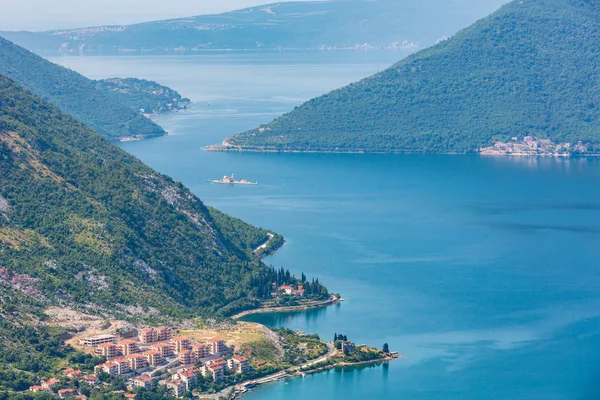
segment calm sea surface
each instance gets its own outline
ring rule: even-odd
[[[172,135],[142,142],[123,144],[123,148],[156,169],[183,182],[206,202],[242,219],[284,234],[288,244],[267,262],[320,278],[332,291],[341,293],[346,300],[342,305],[310,312],[251,316],[252,321],[318,333],[329,340],[336,331],[358,342],[380,346],[387,342],[406,359],[375,367],[342,369],[268,385],[248,394],[247,399],[553,399],[598,399],[600,386],[600,159],[485,158],[476,156],[418,156],[206,153],[200,147],[221,142],[225,137],[268,121],[309,98],[378,71],[402,57],[399,53],[213,53],[199,56],[177,57],[59,58],[53,60],[91,77],[130,76],[157,80],[176,89],[195,102],[193,109],[156,118]],[[239,177],[261,182],[258,187],[234,187],[206,184],[206,180],[234,172]]]

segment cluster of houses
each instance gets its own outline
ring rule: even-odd
[[[104,357],[107,361],[94,367],[95,372],[127,378],[131,390],[139,387],[151,390],[155,388],[156,380],[153,375],[158,369],[163,374],[169,371],[173,374],[170,379],[161,381],[177,397],[196,387],[199,374],[217,381],[223,380],[226,374],[242,374],[250,371],[250,362],[246,357],[237,356],[225,361],[223,356],[232,353],[223,340],[215,337],[203,343],[195,343],[186,336],[173,336],[172,328],[165,326],[155,328],[146,328],[139,331],[137,337],[121,340],[115,335],[100,335],[83,339],[79,343],[95,355]],[[30,387],[29,391],[55,393],[61,398],[86,399],[85,395],[81,394],[75,389],[52,390],[54,386],[60,383],[60,379],[50,379],[38,385]],[[81,371],[68,368],[63,373],[68,378],[84,382],[91,386],[98,382],[97,375],[85,375]],[[125,394],[127,398],[135,398],[133,394]],[[174,373],[174,368],[184,366]]]
[[[97,382],[97,377],[93,375],[85,375],[79,370],[75,370],[72,368],[68,368],[62,371],[64,376],[73,380],[77,380],[80,382],[84,382],[91,386],[95,385]],[[54,394],[55,387],[61,383],[61,379],[53,379],[43,380],[40,385],[30,386],[29,391],[34,392],[42,392]],[[87,397],[74,388],[65,388],[55,391],[59,398],[82,399],[87,399]]]
[[[298,285],[298,287],[296,290],[293,286],[287,285],[281,285],[276,292],[271,293],[272,297],[277,297],[283,294],[283,295],[287,295],[299,297],[304,297],[304,293],[305,291],[302,285]]]

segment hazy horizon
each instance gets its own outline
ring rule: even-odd
[[[103,25],[123,25],[158,20],[206,14],[220,13],[248,7],[258,6],[275,2],[272,0],[221,0],[217,2],[210,0],[184,0],[179,2],[167,3],[161,0],[52,0],[52,7],[48,7],[48,0],[0,0],[1,11],[0,16],[0,30],[9,31],[39,31],[57,29],[64,29]],[[281,0],[277,2],[286,2],[292,0]]]

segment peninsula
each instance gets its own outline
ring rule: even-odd
[[[498,11],[432,47],[420,51],[377,74],[309,101],[269,123],[226,139],[222,145],[208,148],[223,151],[364,153],[433,153],[458,154],[483,152],[488,154],[496,143],[511,143],[511,138],[538,137],[565,148],[547,150],[551,153],[577,155],[600,154],[600,85],[592,78],[600,75],[600,26],[600,3],[593,1],[565,0],[516,0],[504,6]]]

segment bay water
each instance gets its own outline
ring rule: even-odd
[[[248,222],[282,233],[287,241],[284,247],[265,262],[319,278],[333,292],[340,292],[346,301],[333,307],[305,312],[253,315],[246,320],[317,333],[330,341],[337,332],[354,341],[380,347],[386,342],[405,357],[385,365],[339,369],[266,385],[247,395],[247,399],[551,399],[598,399],[600,393],[600,159],[580,159],[422,155],[244,154],[204,152],[203,147],[271,120],[307,99],[381,70],[404,56],[399,53],[355,52],[283,53],[275,52],[253,53],[214,52],[196,56],[174,57],[69,57],[52,59],[91,78],[136,76],[169,85],[194,101],[192,109],[155,118],[171,135],[151,140],[121,144],[123,148],[154,168],[189,186],[203,201]],[[254,187],[211,185],[206,181],[231,174],[261,183]]]

